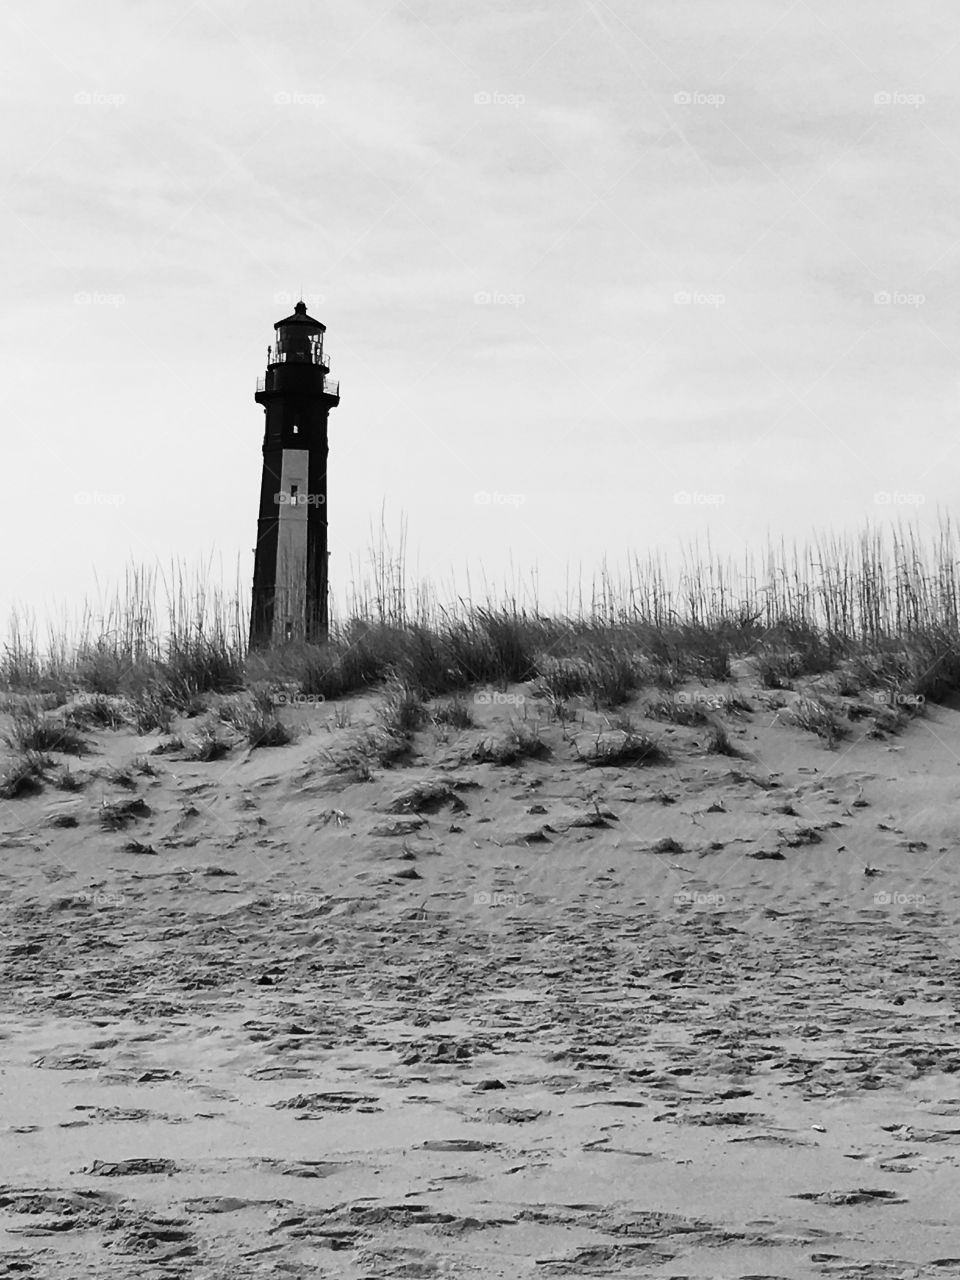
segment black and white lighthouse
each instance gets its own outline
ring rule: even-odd
[[[324,350],[325,326],[308,315],[305,303],[298,301],[292,315],[275,323],[275,345],[269,349],[266,376],[258,381],[255,399],[265,410],[262,477],[252,597],[250,647],[261,648],[289,640],[324,641],[328,626],[328,524],[327,491],[328,413],[339,404],[339,386],[328,377],[330,361]]]

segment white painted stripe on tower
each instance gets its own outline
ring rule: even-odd
[[[280,639],[291,633],[294,638],[302,638],[305,632],[306,616],[306,586],[309,454],[307,449],[284,449],[282,455],[280,485],[276,498],[279,515],[274,626],[275,634]]]

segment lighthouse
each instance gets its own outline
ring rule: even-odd
[[[305,303],[297,302],[293,314],[275,323],[275,343],[268,351],[266,375],[257,382],[255,401],[264,407],[263,463],[253,581],[250,635],[251,649],[292,641],[323,642],[328,630],[328,521],[327,492],[328,415],[339,403],[339,385],[329,377],[330,360],[324,349],[325,326],[308,315]]]

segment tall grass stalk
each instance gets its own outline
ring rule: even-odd
[[[121,694],[148,704],[145,721],[159,704],[186,707],[200,694],[240,690],[251,683],[296,684],[303,692],[336,699],[394,678],[404,682],[428,699],[476,686],[500,687],[537,678],[566,697],[582,697],[597,706],[618,706],[645,686],[672,687],[684,679],[725,680],[732,657],[755,659],[766,683],[780,686],[851,663],[863,684],[908,691],[934,701],[960,687],[960,542],[951,521],[943,518],[931,539],[915,527],[869,528],[853,538],[819,535],[806,545],[778,543],[734,563],[694,544],[674,566],[657,554],[634,557],[618,568],[604,563],[591,581],[569,581],[557,606],[542,606],[536,574],[499,592],[487,585],[476,597],[468,574],[466,594],[416,580],[408,567],[406,527],[395,550],[381,527],[366,563],[355,568],[350,587],[332,602],[329,642],[323,645],[290,644],[265,653],[247,654],[247,582],[220,587],[209,563],[194,574],[175,564],[166,572],[131,567],[120,587],[72,621],[48,626],[45,639],[33,618],[14,615],[0,657],[0,687],[16,692]]]

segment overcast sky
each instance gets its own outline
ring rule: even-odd
[[[601,562],[711,538],[719,552],[905,517],[927,522],[955,503],[960,475],[960,29],[950,0],[551,0],[350,0],[350,4],[99,0],[93,5],[41,0],[4,10],[5,173],[0,205],[4,307],[3,616],[15,600],[41,613],[118,579],[127,563],[217,558],[251,575],[264,415],[252,398],[274,325],[302,294],[326,333],[343,401],[331,416],[330,539],[333,588],[342,592],[385,502],[389,528],[407,516],[410,548],[425,578],[538,576],[545,592]]]

